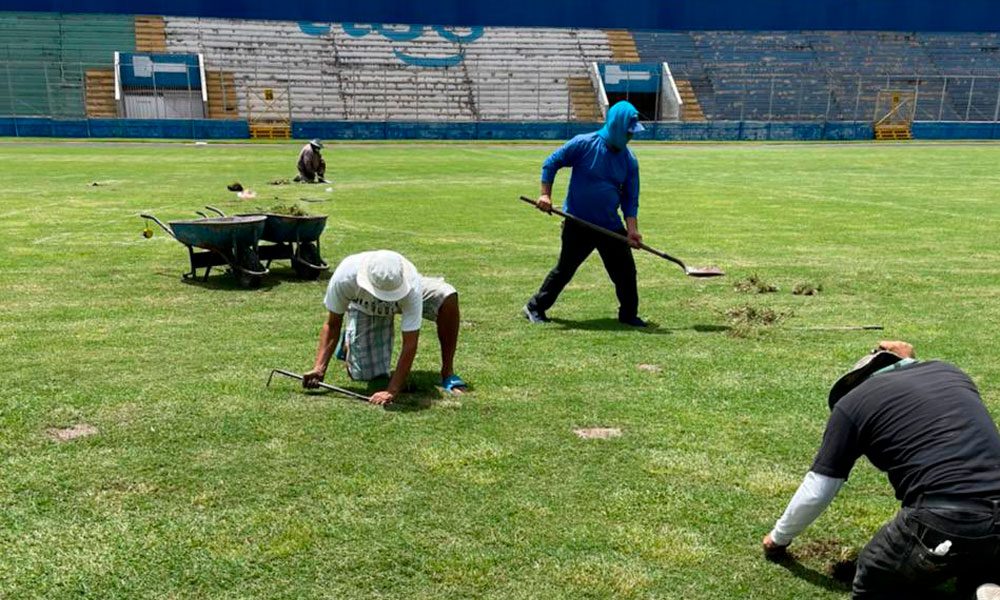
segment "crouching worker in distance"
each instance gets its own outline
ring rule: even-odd
[[[404,388],[416,354],[422,317],[435,322],[441,349],[441,385],[448,393],[461,394],[468,385],[455,373],[453,364],[459,332],[460,314],[457,290],[442,279],[421,276],[413,265],[397,252],[378,250],[348,256],[339,265],[332,276],[325,297],[325,305],[329,312],[321,331],[314,368],[303,376],[303,387],[314,388],[324,379],[331,356],[344,361],[349,375],[354,380],[367,381],[389,375],[388,388],[372,395],[369,402],[380,405],[393,402]],[[401,313],[402,346],[394,372],[389,373],[392,353],[394,316]]]
[[[961,599],[1000,600],[1000,508],[1000,435],[972,380],[954,365],[939,361],[916,361],[911,344],[895,341],[882,343],[835,383],[829,394],[830,417],[815,462],[773,530],[762,540],[766,557],[779,560],[794,537],[814,521],[833,500],[861,454],[886,474],[902,506],[896,517],[879,530],[858,555],[852,598],[856,600],[920,598],[938,585],[954,577]]]
[[[298,174],[293,181],[305,183],[329,183],[325,178],[326,166],[325,161],[321,155],[321,151],[324,147],[323,143],[318,139],[313,139],[301,149],[297,163]]]

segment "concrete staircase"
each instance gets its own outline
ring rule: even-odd
[[[161,53],[167,52],[166,39],[166,27],[164,18],[161,16],[135,16],[135,40],[136,52]]]
[[[239,91],[236,87],[234,74],[231,72],[206,70],[206,89],[208,96],[208,113],[207,118],[214,119],[240,119],[239,108]]]
[[[567,82],[569,91],[571,107],[574,118],[579,121],[599,122],[602,120],[593,85],[589,77],[570,77]]]
[[[620,63],[636,63],[641,62],[635,41],[630,31],[626,30],[606,30],[608,41],[612,55],[612,61]]]
[[[681,121],[707,121],[696,94],[690,81],[685,79],[675,79],[675,84],[682,100],[682,104]]]
[[[88,69],[85,73],[85,100],[86,116],[90,118],[117,118],[117,108],[114,98],[114,69]]]

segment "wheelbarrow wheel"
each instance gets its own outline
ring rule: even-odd
[[[262,281],[262,277],[259,273],[265,270],[260,262],[257,254],[254,248],[249,246],[237,247],[237,262],[238,268],[233,269],[234,273],[238,282],[242,287],[254,289],[260,287]]]
[[[304,242],[299,245],[296,253],[292,258],[292,266],[298,276],[303,279],[313,280],[317,279],[324,270],[314,265],[323,264],[316,245],[311,242]]]

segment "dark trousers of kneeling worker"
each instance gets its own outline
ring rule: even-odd
[[[954,577],[959,598],[972,598],[977,585],[1000,580],[1000,500],[939,497],[922,497],[911,506],[904,506],[893,520],[886,524],[863,549],[858,558],[852,600],[886,600],[904,598],[922,598],[935,587]]]
[[[578,268],[596,248],[614,286],[619,303],[619,320],[630,320],[638,316],[638,299],[635,264],[631,249],[626,243],[571,221],[565,221],[563,225],[561,237],[562,245],[557,264],[546,277],[537,293],[529,300],[527,307],[533,311],[545,312],[554,304],[562,291],[572,278]],[[625,228],[616,232],[625,236]]]

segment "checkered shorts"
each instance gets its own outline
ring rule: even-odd
[[[342,343],[346,353],[346,366],[350,377],[354,380],[365,381],[390,374],[394,335],[393,326],[394,316],[374,316],[364,313],[353,305],[348,306],[342,337]],[[423,318],[435,322],[442,304],[449,296],[456,293],[455,288],[440,278],[422,277]]]

